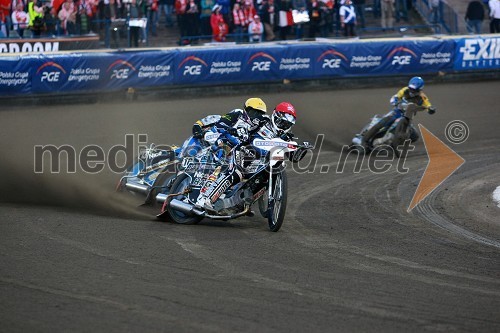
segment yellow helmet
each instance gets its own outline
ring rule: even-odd
[[[261,98],[250,98],[248,99],[247,99],[244,105],[244,107],[245,111],[249,111],[249,108],[265,113],[267,112],[267,108],[265,103],[264,102]]]

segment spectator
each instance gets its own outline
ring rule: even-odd
[[[467,29],[469,33],[473,33],[480,34],[481,30],[482,23],[484,19],[484,9],[483,4],[477,0],[473,0],[469,2],[465,16],[465,20],[467,24]]]
[[[292,0],[280,0],[278,7],[279,16],[278,20],[280,37],[281,40],[286,40],[286,36],[290,33],[290,28],[293,24],[292,11],[293,7],[291,1]]]
[[[170,16],[173,10],[173,6],[172,8],[168,8],[167,0],[158,0],[158,18],[160,21],[162,13],[166,14],[165,15],[165,27],[167,28],[172,26],[173,25],[171,21],[171,16]],[[171,9],[170,13],[169,10],[169,9]]]
[[[377,18],[381,17],[381,0],[373,0],[373,14],[374,18]]]
[[[365,24],[365,15],[364,17],[365,7],[366,3],[365,0],[353,0],[353,3],[356,11],[356,15],[357,19],[359,19],[360,24],[363,29],[366,27]]]
[[[226,36],[228,33],[228,26],[225,22],[222,16],[217,23],[213,32],[213,41],[216,42],[223,42],[226,40]]]
[[[297,11],[306,13],[307,11],[307,14],[310,18],[310,14],[308,10],[308,3],[305,1],[312,1],[310,0],[292,0],[292,8]],[[296,39],[302,39],[304,34],[303,32],[304,28],[304,23],[302,22],[296,22],[294,19],[294,24],[293,26],[295,30]]]
[[[210,20],[210,23],[212,31],[212,41],[216,41],[220,42],[225,40],[225,36],[227,33],[227,31],[224,31],[224,26],[225,22],[223,17],[221,13],[220,14],[221,9],[220,5],[216,4],[213,8]]]
[[[136,47],[140,46],[139,45],[139,36],[141,27],[138,25],[134,25],[133,22],[142,18],[143,16],[143,12],[141,7],[137,2],[137,0],[131,0],[130,9],[129,7],[130,27],[130,37],[131,41],[130,42],[131,46]]]
[[[201,6],[200,23],[200,27],[202,35],[207,36],[212,34],[212,31],[210,23],[210,19],[212,11],[212,9],[215,4],[215,0],[201,0]]]
[[[309,30],[308,37],[311,38],[315,38],[317,32],[319,32],[320,27],[322,18],[321,3],[320,1],[316,0],[311,0],[308,4],[308,12],[310,20],[309,23]]]
[[[89,7],[86,2],[85,0],[82,0],[76,4],[78,9],[76,17],[76,33],[79,34],[87,34],[89,30],[89,18],[87,14],[87,7]]]
[[[109,3],[104,6],[106,12],[105,14],[106,20],[108,24],[106,24],[106,28],[109,29],[109,33],[111,37],[112,41],[112,47],[119,48],[119,30],[121,27],[121,25],[117,23],[116,19],[120,17],[119,15],[118,6],[115,0],[109,0]],[[78,17],[77,19],[77,26],[78,24]]]
[[[233,7],[233,11],[232,12],[233,18],[234,32],[236,35],[236,41],[238,42],[242,42],[243,40],[243,34],[247,29],[248,23],[249,23],[245,14],[243,10],[238,2],[236,2]]]
[[[220,7],[221,6],[220,12],[223,16],[224,20],[224,22],[226,25],[230,23],[231,21],[230,12],[231,14],[231,4],[230,0],[216,0],[216,5],[217,3]]]
[[[394,2],[394,0],[381,0],[381,25],[384,31],[388,28],[391,29],[393,28]]]
[[[253,4],[253,1],[251,0],[245,0],[243,4],[243,8],[244,14],[248,23],[248,24],[253,21],[255,15],[257,15],[257,12]]]
[[[198,36],[199,32],[198,33],[199,21],[200,11],[198,6],[195,2],[194,0],[189,0],[186,11],[187,27],[188,25],[187,31],[189,36],[191,37]]]
[[[9,33],[12,25],[11,18],[11,11],[12,1],[10,0],[0,0],[0,24],[3,30],[6,37],[9,37]]]
[[[333,32],[333,25],[334,5],[334,1],[332,0],[322,0],[322,2],[326,6],[322,6],[322,22],[323,20],[325,25],[321,24],[322,37],[328,37],[329,33]]]
[[[157,35],[157,27],[159,19],[159,13],[158,6],[159,8],[158,0],[148,0],[147,4],[148,18],[148,25],[152,34],[152,36],[156,37]]]
[[[47,6],[44,7],[43,21],[45,25],[45,31],[47,35],[52,36],[56,35],[58,33],[57,30],[57,26],[58,20],[56,15],[55,14],[55,8],[51,8]]]
[[[491,21],[490,22],[490,32],[493,33],[499,33],[500,31],[500,0],[490,0],[488,4],[489,4],[490,16]]]
[[[69,1],[64,2],[60,11],[59,12],[58,17],[60,21],[62,31],[63,30],[63,35],[71,35],[75,33],[76,18],[76,14],[74,10],[71,5],[71,0],[67,0]]]
[[[395,11],[396,21],[399,22],[401,18],[406,21],[408,20],[408,11],[407,0],[395,0]],[[428,1],[432,1],[434,0],[430,0]]]
[[[434,24],[437,24],[440,20],[440,0],[429,0],[430,12],[430,22]]]
[[[177,19],[177,23],[180,31],[180,34],[181,38],[185,36],[187,36],[187,27],[186,16],[187,0],[175,0],[175,10]]]
[[[267,41],[271,41],[275,39],[274,29],[276,21],[275,8],[274,4],[274,0],[263,0],[259,11],[259,15],[264,26],[265,34],[265,38]]]
[[[147,18],[148,8],[148,0],[138,0],[137,2],[139,7],[141,8],[142,17],[140,18]],[[147,35],[147,28],[149,23],[146,20],[146,26],[143,25],[140,29],[140,34],[142,39],[142,43],[146,43],[147,41],[148,36]]]
[[[333,9],[333,13],[335,30],[335,36],[338,37],[339,37],[339,32],[341,28],[340,19],[340,12],[341,2],[339,1],[335,1]]]
[[[342,5],[340,9],[340,13],[341,25],[344,30],[344,36],[348,37],[352,37],[356,35],[354,30],[356,23],[356,16],[355,9],[353,5],[351,0],[345,0],[343,5]]]
[[[258,15],[255,15],[252,22],[249,25],[248,30],[249,36],[250,34],[249,41],[253,43],[259,42],[262,42],[262,38],[264,31],[264,27]]]
[[[27,28],[29,20],[29,16],[28,15],[24,10],[24,8],[22,2],[19,2],[16,6],[16,7],[11,16],[14,29],[18,34],[22,39],[24,35],[24,30]]]
[[[33,38],[38,38],[45,29],[44,14],[44,9],[41,2],[35,4],[34,0],[28,0],[28,6],[29,22],[28,27],[31,29]]]

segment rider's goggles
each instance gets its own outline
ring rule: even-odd
[[[409,92],[411,96],[415,96],[419,94],[420,90],[418,89],[416,89],[409,87]]]
[[[291,128],[295,123],[295,117],[294,117],[290,114],[282,113],[284,114],[280,114],[275,117],[275,123],[278,128],[282,130],[287,130]]]

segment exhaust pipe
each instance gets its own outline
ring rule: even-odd
[[[196,208],[192,205],[181,201],[176,199],[172,199],[170,202],[170,207],[173,209],[189,215],[193,215],[204,216],[205,214],[204,212]]]
[[[156,197],[156,201],[159,203],[164,203],[166,201],[167,197],[167,195],[162,193],[159,193]]]
[[[125,188],[130,191],[137,192],[145,194],[147,194],[148,190],[149,190],[148,186],[145,185],[128,182],[125,184]]]

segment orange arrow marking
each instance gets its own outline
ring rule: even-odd
[[[408,213],[415,207],[460,167],[465,161],[465,160],[445,144],[422,125],[418,124],[423,138],[429,161],[425,171],[411,202],[408,208]]]

